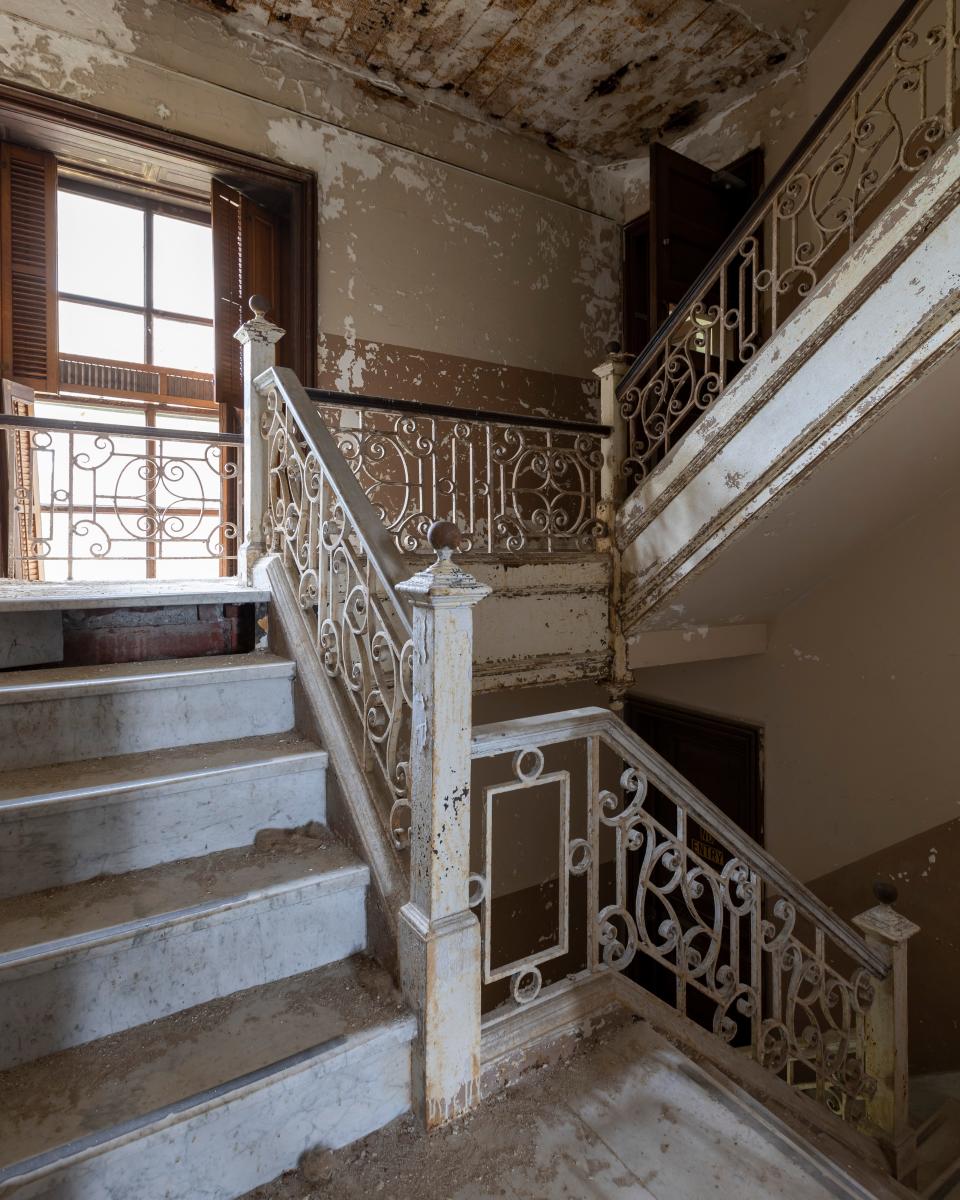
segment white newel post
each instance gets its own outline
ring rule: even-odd
[[[867,1120],[882,1132],[895,1177],[902,1182],[912,1186],[916,1175],[916,1135],[910,1123],[909,1104],[908,1020],[908,941],[920,930],[918,926],[892,909],[897,897],[897,888],[884,880],[874,885],[874,893],[880,904],[853,918],[852,923],[862,932],[868,944],[882,953],[890,961],[890,972],[877,986],[875,998],[866,1015],[865,1065],[867,1072],[877,1080],[877,1091],[867,1102]]]
[[[622,467],[628,453],[627,440],[627,423],[622,414],[617,396],[617,389],[633,361],[634,356],[622,353],[618,342],[610,342],[607,347],[607,357],[592,371],[600,382],[600,423],[610,428],[611,432],[602,442],[603,465],[601,471],[601,503],[612,507],[614,516],[616,508],[624,498],[625,482],[622,472]]]
[[[622,468],[628,453],[628,430],[617,396],[617,389],[633,360],[633,356],[621,353],[619,342],[610,342],[607,347],[607,356],[593,371],[600,381],[600,421],[612,431],[602,441],[601,495],[596,514],[606,528],[606,535],[598,540],[598,549],[609,553],[611,561],[608,618],[611,659],[609,684],[610,706],[615,713],[622,716],[624,695],[632,682],[632,676],[628,669],[626,641],[623,635],[620,620],[621,578],[620,556],[614,533],[614,524],[618,507],[624,498],[626,486]]]
[[[413,604],[413,707],[410,759],[410,901],[401,909],[399,936],[401,975],[404,994],[419,1017],[413,1064],[413,1103],[429,1129],[470,1110],[479,1100],[481,963],[479,922],[469,907],[473,606],[491,591],[451,560],[460,543],[459,531],[448,521],[432,525],[428,536],[438,560],[398,587]]]
[[[266,442],[261,435],[261,422],[265,409],[265,401],[254,385],[255,378],[276,364],[276,344],[286,332],[265,318],[271,303],[263,297],[255,295],[248,302],[255,316],[243,324],[233,336],[242,346],[244,399],[243,422],[243,491],[242,542],[239,550],[238,575],[249,583],[253,566],[265,553],[263,518],[267,492]]]

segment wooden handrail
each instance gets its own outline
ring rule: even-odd
[[[752,233],[784,184],[793,174],[803,158],[845,103],[856,86],[898,31],[920,5],[917,0],[904,0],[862,57],[765,188],[704,268],[641,353],[636,358],[618,385],[618,395],[623,395],[636,383],[668,338],[687,318],[690,308],[700,295],[723,270],[736,246]]]
[[[582,433],[602,438],[612,434],[609,426],[591,422],[561,420],[455,406],[450,406],[314,388],[305,388],[307,396],[317,404],[332,405],[350,408],[406,413],[413,415],[443,417],[454,421],[461,420],[473,423],[510,425],[529,428],[548,429],[566,433]]]
[[[42,431],[64,432],[135,437],[154,440],[171,440],[235,446],[243,446],[243,436],[239,434],[223,433],[216,430],[208,432],[145,425],[141,426],[75,421],[53,418],[30,417],[0,414],[0,428],[31,429]]]

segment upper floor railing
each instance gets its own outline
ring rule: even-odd
[[[461,528],[464,550],[493,555],[590,550],[605,527],[597,518],[603,460],[602,443],[611,430],[595,423],[554,421],[520,415],[486,413],[465,409],[310,389],[306,391],[335,437],[341,451],[402,553],[426,551],[426,531],[434,520],[447,520]]]
[[[629,431],[629,452],[623,469],[633,485],[643,479],[723,392],[740,371],[955,131],[958,78],[958,0],[907,0],[873,44],[866,55],[623,378],[618,393]]]

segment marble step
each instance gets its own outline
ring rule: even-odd
[[[98,666],[0,673],[0,767],[9,770],[283,732],[293,727],[292,662],[266,653],[257,653]]]
[[[117,874],[252,843],[258,830],[325,822],[326,753],[293,732],[174,748],[9,771],[0,776],[0,899],[85,880],[104,873]]]
[[[322,837],[284,836],[272,848],[231,850],[0,901],[0,1069],[127,1029],[233,992],[310,970],[364,949],[366,942],[365,898],[369,869],[321,826]]]
[[[0,1074],[0,1196],[28,1200],[230,1200],[292,1168],[304,1150],[317,1146],[335,1149],[364,1136],[408,1110],[410,1099],[410,1044],[416,1021],[404,1010],[388,976],[365,957],[356,957],[279,982],[267,984]]]

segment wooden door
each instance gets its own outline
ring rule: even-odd
[[[624,349],[638,355],[696,280],[762,190],[763,180],[763,150],[755,149],[719,171],[708,168],[656,142],[651,148],[650,212],[627,225],[624,231]]]
[[[753,726],[700,714],[653,701],[629,698],[625,707],[625,723],[759,844],[763,842],[762,732]],[[628,970],[631,978],[672,1005],[676,1000],[676,979],[672,972],[640,952]],[[687,846],[701,859],[720,872],[730,856],[727,849],[693,819],[688,824]],[[717,1006],[696,989],[688,987],[685,1016],[710,1029]],[[648,811],[669,831],[676,829],[676,806],[653,787],[647,802]],[[741,981],[749,981],[749,945],[745,923],[741,933]],[[628,893],[634,896],[639,878],[640,855],[629,856]],[[749,1037],[749,1025],[743,1018],[734,1044],[745,1044]]]
[[[645,214],[627,225],[624,230],[624,255],[623,278],[624,300],[623,329],[623,348],[626,353],[639,354],[651,339],[650,297],[650,214]]]
[[[660,144],[651,146],[650,267],[650,308],[654,332],[682,299],[743,216],[756,196],[762,177],[762,150],[755,151],[720,171],[712,170]]]

